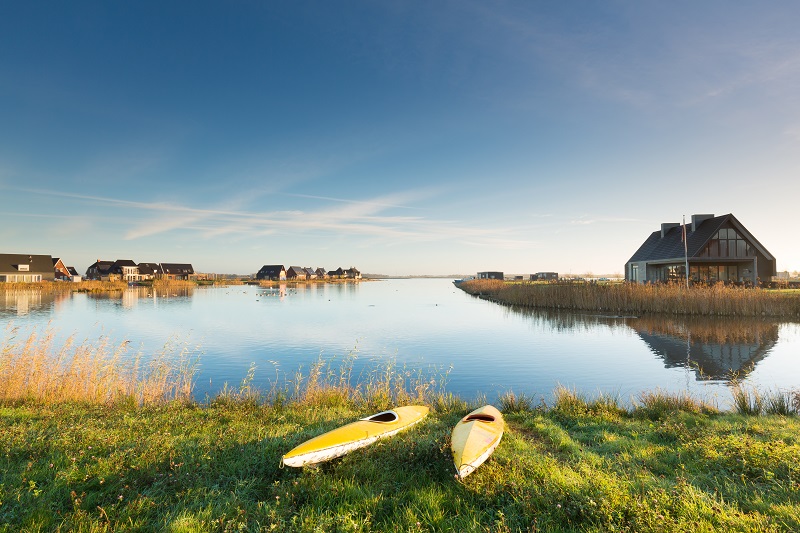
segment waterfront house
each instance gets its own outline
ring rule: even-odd
[[[304,270],[306,272],[307,278],[308,280],[312,280],[317,278],[317,275],[315,270],[309,267],[305,267]]]
[[[194,270],[192,264],[183,264],[161,263],[161,269],[162,273],[161,276],[163,279],[178,280],[189,280],[194,274]]]
[[[54,279],[61,281],[72,281],[72,276],[67,266],[63,262],[60,258],[52,258],[53,267],[54,271]]]
[[[85,278],[91,280],[106,281],[110,281],[113,275],[109,272],[115,262],[110,261],[103,261],[99,259],[87,268]]]
[[[290,266],[288,270],[286,271],[286,275],[287,279],[294,280],[307,280],[307,273],[305,269],[301,267],[297,266]]]
[[[328,277],[327,271],[322,267],[318,267],[315,272],[318,279],[324,279]]]
[[[126,282],[139,281],[139,269],[137,264],[131,260],[127,260],[117,259],[112,265],[109,270],[110,277],[115,277]]]
[[[328,277],[333,278],[342,278],[344,275],[344,271],[340,266],[338,269],[331,271],[328,272]]]
[[[530,274],[530,281],[558,281],[558,274],[555,272],[538,272],[535,274]]]
[[[161,267],[158,263],[141,262],[138,265],[139,280],[151,280],[155,279],[163,274]]]
[[[360,271],[359,271],[354,267],[349,268],[351,269],[346,269],[344,272],[344,276],[349,279],[361,279],[362,277]]]
[[[504,273],[500,271],[488,271],[484,272],[477,272],[477,279],[489,279],[504,280]]]
[[[761,280],[769,281],[776,271],[776,262],[773,255],[731,214],[716,216],[712,214],[697,214],[691,216],[691,224],[686,224],[685,230],[680,223],[663,223],[660,230],[654,231],[644,242],[625,265],[625,280],[639,283],[675,281],[680,282],[686,280],[686,264],[688,258],[689,278],[695,282],[716,282],[756,284]]]
[[[0,282],[30,282],[53,281],[55,278],[54,262],[52,256],[48,255],[16,254],[0,254]]]
[[[261,280],[286,281],[287,277],[287,273],[283,265],[263,265],[256,275],[256,279]]]

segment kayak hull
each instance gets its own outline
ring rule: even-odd
[[[494,451],[501,441],[504,430],[504,423],[502,415],[496,408],[489,404],[473,411],[459,421],[453,429],[451,441],[451,449],[458,478],[463,479],[477,469]]]
[[[282,463],[287,466],[298,467],[315,464],[333,459],[344,455],[352,451],[369,445],[380,439],[392,436],[419,423],[428,413],[429,409],[425,406],[402,406],[389,411],[382,412],[335,429],[306,441],[293,449],[282,457]]]

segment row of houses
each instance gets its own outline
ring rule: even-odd
[[[261,280],[284,281],[288,280],[301,281],[320,279],[361,279],[361,273],[354,267],[347,269],[342,269],[340,266],[337,270],[327,271],[321,267],[315,269],[308,267],[291,266],[287,269],[282,265],[263,265],[256,275],[256,279]]]
[[[61,258],[55,258],[50,255],[24,254],[0,254],[0,283],[33,282],[61,280],[62,281],[80,281],[81,277],[74,267],[65,265]]]
[[[104,261],[99,259],[87,268],[85,279],[108,281],[143,281],[156,279],[187,280],[191,279],[195,274],[192,264],[166,263],[151,263],[145,262],[137,264],[133,260],[119,259],[115,261]]]

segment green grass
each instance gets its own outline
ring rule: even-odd
[[[644,394],[634,407],[622,408],[614,397],[587,398],[571,390],[557,389],[553,405],[536,404],[529,398],[505,399],[507,432],[493,456],[464,482],[456,482],[449,454],[450,429],[474,405],[440,394],[431,399],[431,415],[415,428],[313,469],[280,468],[280,457],[299,442],[369,413],[362,401],[333,394],[276,403],[257,401],[244,389],[202,404],[179,402],[143,406],[16,402],[0,408],[0,531],[169,531],[633,531],[796,531],[800,529],[800,420],[796,416],[752,415],[718,412],[688,398],[660,393]]]

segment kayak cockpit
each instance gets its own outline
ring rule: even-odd
[[[490,423],[495,421],[495,417],[490,415],[481,413],[472,414],[464,418],[465,422],[477,421]]]
[[[397,413],[392,410],[384,411],[363,419],[361,419],[365,421],[376,422],[382,422],[384,423],[397,421],[399,417],[398,417]]]

